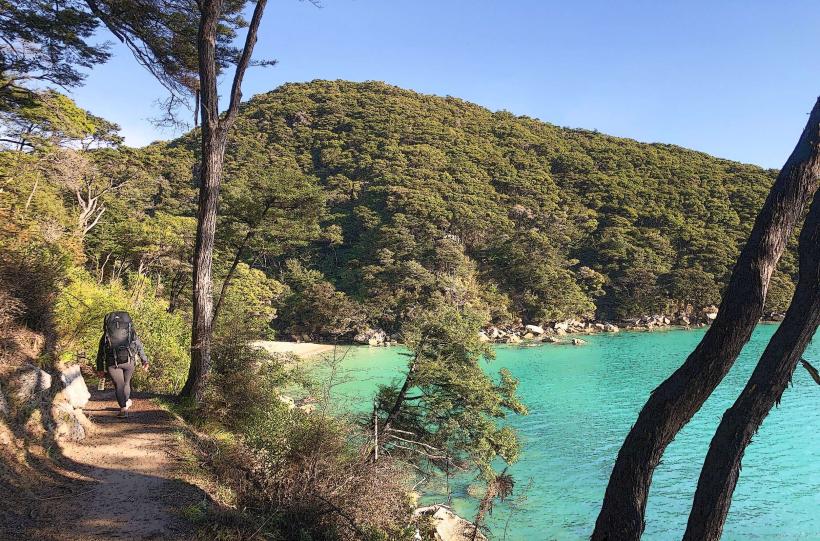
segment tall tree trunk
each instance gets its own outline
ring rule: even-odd
[[[255,45],[258,31],[267,0],[257,0],[241,54],[238,60],[231,89],[230,102],[224,117],[220,119],[217,87],[216,48],[217,28],[224,0],[199,0],[200,22],[197,40],[199,57],[201,133],[201,160],[197,230],[193,264],[193,317],[189,374],[180,396],[200,401],[204,390],[211,363],[211,345],[213,322],[212,261],[218,204],[227,135],[236,118],[242,95],[241,85]]]
[[[808,201],[817,188],[820,163],[818,148],[820,141],[820,99],[815,105],[799,141],[780,173],[755,223],[749,238],[734,268],[717,317],[698,346],[680,367],[650,395],[618,454],[592,536],[593,540],[638,540],[643,532],[646,503],[653,473],[669,443],[700,408],[730,369],[761,317],[770,277]]]
[[[193,117],[194,119],[194,126],[195,128],[199,126],[199,118],[200,96],[200,90],[196,88],[195,92],[194,113]]]
[[[207,375],[210,368],[213,300],[212,295],[212,259],[218,202],[225,146],[219,119],[216,67],[216,39],[217,27],[222,8],[222,0],[204,0],[200,3],[201,17],[198,35],[199,69],[201,96],[200,108],[202,121],[201,138],[201,156],[199,198],[196,239],[193,262],[193,316],[191,346],[191,360],[188,377],[180,395],[191,398],[198,402],[201,398]]]
[[[180,395],[200,400],[210,366],[213,313],[212,263],[218,200],[222,168],[222,157],[224,153],[224,141],[215,138],[209,141],[204,141],[203,152],[197,231],[193,265],[193,315],[191,349],[191,362],[187,381]]]
[[[753,373],[740,396],[725,414],[712,440],[703,466],[684,538],[685,541],[719,540],[741,468],[741,461],[747,446],[774,405],[778,404],[805,349],[820,325],[820,192],[818,190],[800,237],[800,262],[799,281],[786,316],[769,343]]]

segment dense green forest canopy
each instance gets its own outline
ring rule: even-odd
[[[718,302],[730,269],[777,172],[726,160],[671,145],[641,143],[585,130],[561,128],[535,119],[489,110],[455,98],[423,95],[378,82],[316,81],[282,86],[245,103],[229,139],[218,229],[216,296],[239,280],[262,280],[275,310],[274,327],[290,335],[316,338],[345,337],[369,325],[395,332],[415,309],[441,301],[482,311],[488,321],[537,323],[573,317],[615,319],[701,308]],[[88,266],[104,278],[114,272],[153,276],[174,307],[189,302],[189,265],[196,200],[197,138],[195,131],[176,140],[145,147],[89,150],[86,160],[98,169],[97,187],[109,210],[83,238]],[[792,291],[796,264],[791,250],[773,280],[768,310],[782,311]]]

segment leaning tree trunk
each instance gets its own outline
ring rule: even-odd
[[[213,311],[212,318],[212,326],[215,326],[217,320],[238,265],[241,261],[245,250],[256,233],[256,229],[263,221],[267,213],[273,205],[273,200],[268,200],[257,221],[250,225],[249,229],[236,251],[234,258],[227,274],[223,281],[218,299]]]
[[[250,230],[240,246],[237,250],[231,265],[226,276],[223,281],[220,291],[219,296],[213,311],[212,318],[212,326],[215,326],[220,312],[237,268],[240,262],[247,243],[253,237],[253,230]]]
[[[773,406],[779,402],[805,349],[820,325],[820,192],[818,190],[800,237],[800,260],[799,281],[785,318],[773,336],[743,391],[731,408],[727,410],[712,440],[703,466],[684,538],[685,541],[712,541],[720,538],[740,471],[742,458],[746,448]]]
[[[653,473],[667,446],[683,426],[693,417],[730,369],[762,315],[769,279],[807,202],[817,188],[820,171],[820,99],[812,110],[807,124],[795,148],[778,176],[756,221],[749,238],[734,268],[717,317],[698,346],[679,369],[652,392],[618,454],[592,536],[593,540],[638,540],[644,529],[644,517],[648,493]]]

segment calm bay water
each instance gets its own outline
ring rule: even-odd
[[[492,373],[505,366],[521,381],[520,394],[531,411],[527,417],[513,417],[510,423],[520,431],[524,446],[521,460],[511,468],[519,491],[528,485],[526,500],[518,502],[512,516],[508,505],[498,507],[490,523],[495,539],[516,540],[581,540],[589,537],[617,451],[650,391],[670,374],[702,338],[703,330],[661,332],[590,336],[585,347],[547,344],[536,347],[498,347],[496,360],[486,366]],[[797,370],[792,388],[787,389],[779,408],[771,413],[747,452],[723,539],[820,539],[820,390],[801,367]],[[648,505],[645,539],[678,540],[682,535],[703,458],[722,414],[740,392],[776,326],[762,324],[721,386],[669,447],[655,475]],[[349,381],[334,388],[335,396],[354,410],[369,409],[376,386],[399,378],[407,360],[398,348],[352,348],[342,363]],[[455,509],[470,518],[475,505],[465,497],[469,478],[455,484]],[[820,340],[815,339],[805,357],[820,361]]]

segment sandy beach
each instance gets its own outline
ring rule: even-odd
[[[293,353],[301,357],[309,357],[333,351],[334,346],[331,344],[322,344],[307,342],[301,342],[301,343],[285,341],[261,341],[254,341],[252,345],[260,347],[271,353]]]

